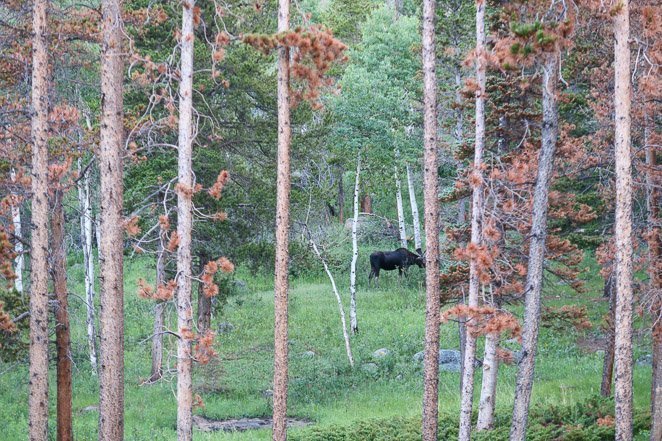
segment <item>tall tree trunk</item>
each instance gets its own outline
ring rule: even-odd
[[[199,332],[201,333],[209,329],[211,325],[211,318],[212,298],[204,294],[203,283],[198,283],[198,311],[197,324]],[[199,272],[202,273],[206,264],[208,263],[209,257],[202,253],[199,257]]]
[[[652,329],[652,355],[653,359],[652,368],[651,397],[651,417],[652,423],[650,435],[650,441],[656,441],[662,439],[662,228],[659,215],[662,200],[660,186],[662,182],[656,179],[655,168],[657,164],[656,155],[656,146],[652,145],[650,138],[649,118],[646,114],[644,135],[646,150],[646,161],[647,171],[646,175],[647,195],[647,207],[649,270],[650,283],[649,288],[652,296],[651,307],[651,312],[653,324]]]
[[[22,240],[23,240],[21,219],[20,204],[12,203],[11,210],[12,220],[16,242],[14,248],[15,254],[16,252],[14,273],[15,275],[14,285],[15,289],[18,293],[23,293],[23,275],[24,265],[23,244]],[[10,178],[13,184],[16,182],[16,177],[15,170],[12,168],[10,172]]]
[[[191,337],[193,332],[192,283],[192,259],[191,252],[193,213],[192,195],[193,187],[192,158],[192,116],[194,37],[194,12],[195,0],[189,0],[183,4],[180,71],[181,77],[179,88],[178,184],[177,199],[177,231],[179,239],[179,245],[177,249],[177,310],[179,338],[177,352],[177,403],[178,407],[177,418],[178,441],[190,441],[192,437],[192,406],[193,402],[192,383],[192,344]]]
[[[94,266],[92,242],[92,213],[90,197],[90,173],[88,169],[84,175],[80,176],[77,185],[79,202],[81,247],[83,252],[85,271],[84,281],[85,287],[86,311],[86,326],[88,342],[88,347],[91,370],[93,375],[98,375],[96,340],[94,299],[95,295],[94,288]],[[80,157],[78,160],[78,166],[79,176],[82,172],[82,165]]]
[[[424,84],[424,224],[426,239],[426,310],[425,331],[424,388],[422,418],[422,440],[427,441],[436,441],[438,428],[438,405],[439,351],[440,303],[439,280],[439,211],[437,157],[436,75],[435,42],[435,0],[423,0],[423,11],[422,51]]]
[[[396,185],[396,197],[397,211],[399,232],[400,246],[407,249],[407,244],[406,227],[405,222],[403,205],[401,187],[401,182],[399,177],[397,163],[394,167],[394,178]],[[399,154],[396,150],[396,162],[399,158]]]
[[[51,223],[52,231],[51,254],[53,286],[57,303],[54,309],[56,328],[57,367],[57,441],[73,441],[72,416],[72,366],[70,348],[70,324],[68,314],[68,298],[66,272],[65,225],[64,209],[62,202],[63,194],[62,190],[56,190],[53,196],[52,216]]]
[[[496,391],[499,363],[497,352],[499,345],[499,334],[486,334],[484,354],[482,386],[477,424],[477,430],[479,431],[492,429],[494,425],[494,420],[496,396]]]
[[[100,312],[100,363],[99,441],[113,441],[124,439],[124,352],[123,283],[123,173],[123,61],[121,0],[105,0],[101,2],[102,14],[102,28],[101,79],[102,107],[99,154],[100,186]]]
[[[310,232],[308,232],[310,245],[312,246],[313,250],[322,263],[325,271],[331,282],[333,291],[337,301],[342,328],[343,335],[347,357],[351,367],[354,367],[354,362],[350,342],[349,334],[347,330],[346,321],[342,300],[336,285],[335,280],[327,265],[326,261],[321,254],[314,241]]]
[[[277,186],[276,223],[275,288],[274,314],[275,318],[274,335],[273,423],[272,437],[274,441],[285,441],[287,436],[286,417],[287,410],[288,350],[288,258],[290,195],[290,147],[291,139],[289,82],[290,84],[289,59],[289,48],[281,45],[278,49],[278,70],[277,93],[278,121]],[[278,23],[278,32],[285,32],[289,31],[290,7],[290,0],[279,0]]]
[[[155,304],[154,311],[154,321],[151,353],[152,361],[151,373],[149,382],[154,382],[159,380],[162,376],[163,371],[162,367],[163,353],[163,340],[164,322],[165,302],[160,301]],[[165,231],[160,229],[157,255],[156,268],[156,287],[166,283],[165,262],[166,255],[165,246]]]
[[[543,269],[547,228],[548,197],[558,133],[557,87],[559,60],[559,53],[548,54],[543,67],[543,99],[542,144],[538,159],[538,170],[533,199],[532,216],[527,273],[524,324],[522,338],[522,358],[519,364],[512,422],[510,434],[511,441],[525,441],[526,431],[531,393],[533,384],[535,358],[539,329],[540,305],[543,277]]]
[[[419,254],[422,250],[422,243],[420,231],[420,223],[418,207],[414,185],[413,181],[413,177],[409,165],[406,166],[408,189],[412,215],[414,235],[415,249]]]
[[[607,331],[607,339],[604,353],[603,370],[601,385],[601,395],[608,398],[611,394],[611,390],[613,375],[615,340],[615,334],[614,330],[615,320],[615,303],[614,276],[613,271],[605,281],[604,292],[604,296],[609,298],[609,319]]]
[[[615,401],[616,441],[630,441],[633,435],[632,414],[632,304],[633,300],[632,281],[632,193],[630,119],[631,93],[630,88],[629,7],[629,0],[622,0],[614,18],[614,31],[615,39],[614,60],[615,88],[614,97],[615,119],[615,168],[616,174],[615,239],[616,246],[615,261],[616,287],[616,305],[615,314],[618,319],[615,328]]]
[[[476,5],[476,75],[478,86],[475,101],[476,108],[475,123],[475,147],[473,167],[472,173],[478,183],[474,185],[472,196],[471,225],[471,243],[479,247],[482,243],[483,190],[482,161],[485,142],[485,97],[486,77],[485,54],[485,0],[477,0]],[[471,434],[471,422],[474,386],[476,339],[471,332],[465,332],[465,339],[461,399],[459,441],[469,441]],[[477,256],[472,256],[470,263],[468,306],[474,308],[478,306],[480,284],[478,274],[478,267]]]
[[[343,167],[338,167],[338,192],[337,197],[338,213],[339,223],[344,224],[344,206],[345,202],[344,185],[343,181],[344,171]]]
[[[30,314],[29,382],[29,438],[33,441],[46,441],[48,437],[48,264],[47,259],[48,245],[48,108],[49,104],[48,89],[49,63],[47,53],[47,0],[34,0],[33,4],[32,83],[32,125],[31,129],[32,145],[32,215],[31,260]]]
[[[353,206],[352,240],[352,249],[353,249],[350,273],[350,316],[351,330],[353,334],[358,333],[358,329],[356,305],[356,268],[358,257],[358,238],[357,231],[359,207],[359,193],[360,177],[361,163],[360,150],[357,154],[357,163],[355,180]]]
[[[371,196],[372,195],[365,193],[361,199],[361,211],[362,213],[371,214],[372,212],[372,200]]]

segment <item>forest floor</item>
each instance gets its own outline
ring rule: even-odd
[[[357,367],[351,370],[345,352],[336,301],[326,278],[292,280],[290,310],[290,350],[289,415],[309,421],[315,426],[345,425],[372,418],[417,417],[421,414],[422,388],[422,367],[411,357],[423,350],[425,298],[422,270],[412,268],[410,278],[401,286],[395,274],[383,275],[380,289],[369,288],[361,276],[357,299],[360,333],[351,340]],[[224,331],[217,334],[218,359],[207,366],[196,366],[194,378],[195,391],[205,404],[193,412],[208,419],[219,420],[244,417],[269,417],[271,413],[270,391],[273,365],[273,295],[268,278],[251,277],[240,270],[236,277],[246,282],[244,289],[229,298],[213,321],[213,329]],[[602,282],[593,261],[589,259],[587,265],[587,294],[577,294],[554,280],[547,280],[544,303],[548,306],[572,303],[586,306],[594,328],[585,331],[542,329],[538,354],[532,406],[572,405],[599,394],[603,357],[598,350],[601,332],[600,323],[608,305],[602,297]],[[149,279],[153,270],[144,258],[126,261],[126,358],[126,401],[125,440],[176,440],[176,378],[169,372],[161,382],[150,385],[140,385],[149,375],[153,304],[136,296],[136,280],[141,277]],[[74,361],[74,429],[77,440],[96,440],[98,384],[89,367],[85,334],[85,307],[78,297],[71,295],[72,349]],[[3,440],[22,440],[27,432],[27,364],[0,364],[0,424]],[[440,409],[442,414],[456,414],[459,407],[459,373],[440,372]],[[502,366],[498,384],[497,411],[507,413],[512,405],[516,366]],[[637,362],[634,373],[635,407],[642,409],[649,405],[651,367]],[[197,440],[270,440],[270,431],[263,429],[241,433],[195,432]],[[75,256],[70,258],[69,284],[72,294],[82,295],[82,266]],[[457,324],[450,322],[442,325],[441,348],[458,349]],[[647,338],[635,338],[635,361],[649,353]],[[51,432],[55,429],[55,377],[51,364]],[[166,339],[166,363],[173,370],[175,341]],[[372,353],[386,347],[391,353],[383,359],[374,360]],[[348,306],[348,283],[339,279],[339,285]],[[304,436],[307,428],[296,429]]]

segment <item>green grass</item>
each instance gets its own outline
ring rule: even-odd
[[[327,279],[311,277],[292,280],[290,311],[290,347],[289,415],[312,419],[317,427],[345,425],[376,418],[417,417],[421,414],[422,370],[410,358],[423,349],[425,296],[422,286],[422,271],[413,267],[409,278],[401,287],[394,274],[384,274],[380,290],[365,287],[367,270],[362,267],[359,278],[358,307],[360,332],[351,342],[358,368],[350,369],[345,353],[335,298]],[[196,367],[194,385],[206,406],[194,412],[212,418],[271,415],[270,401],[263,392],[271,388],[273,349],[273,295],[268,277],[252,277],[240,269],[237,276],[248,283],[246,292],[229,297],[221,316],[214,317],[213,328],[223,321],[230,322],[236,329],[217,337],[218,360],[209,365]],[[126,388],[126,440],[174,440],[176,415],[175,391],[176,379],[170,375],[156,385],[140,386],[141,381],[150,375],[150,344],[152,303],[136,297],[136,280],[140,277],[150,278],[153,270],[149,261],[141,258],[126,262]],[[599,354],[583,352],[576,344],[578,333],[571,330],[561,332],[542,329],[532,406],[538,408],[579,403],[599,393],[602,359]],[[72,321],[72,351],[74,362],[74,430],[78,440],[95,440],[98,412],[81,410],[97,404],[98,385],[87,360],[84,304],[73,295],[70,301]],[[24,440],[27,432],[27,368],[25,364],[0,365],[0,423],[4,440]],[[547,283],[545,305],[562,304],[570,301],[586,305],[595,324],[605,312],[608,304],[600,299],[602,286],[593,261],[587,260],[588,295],[576,295],[552,280]],[[459,374],[442,372],[440,380],[440,411],[446,415],[456,415],[459,407]],[[515,366],[504,366],[500,372],[497,400],[498,413],[507,414],[512,403],[516,370]],[[639,410],[647,407],[650,388],[650,367],[635,366],[635,405]],[[269,431],[256,431],[248,434],[195,433],[198,440],[270,440]],[[379,365],[378,375],[370,376],[360,369],[361,364],[371,361],[371,352],[383,347],[390,349],[392,354]],[[70,258],[69,285],[72,292],[81,296],[83,269],[77,255]],[[457,327],[450,323],[442,326],[441,343],[442,348],[458,348]],[[339,286],[348,305],[347,275],[339,276]],[[646,339],[637,339],[634,357],[648,350]],[[54,399],[51,399],[51,431],[54,439],[55,419]],[[51,398],[55,396],[54,369],[51,365]],[[166,339],[166,349],[172,352],[176,341]],[[317,355],[306,359],[302,353],[313,350]],[[296,429],[304,440],[309,429]],[[166,363],[172,368],[175,359],[166,355]],[[600,333],[596,325],[589,333]]]

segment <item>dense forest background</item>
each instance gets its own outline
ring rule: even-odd
[[[0,6],[0,256],[3,284],[0,290],[0,419],[6,439],[24,439],[33,419],[29,375],[33,287],[47,287],[44,333],[51,394],[48,438],[91,439],[98,437],[100,346],[104,345],[103,294],[103,243],[105,196],[121,193],[120,247],[124,258],[122,348],[124,439],[189,439],[181,430],[181,340],[188,340],[192,367],[189,410],[197,439],[269,439],[269,427],[242,433],[216,431],[218,421],[247,417],[268,419],[278,407],[274,383],[274,267],[279,255],[276,226],[283,106],[277,95],[281,48],[288,47],[291,132],[287,276],[289,283],[289,406],[286,414],[305,427],[290,429],[291,439],[421,439],[426,293],[424,259],[432,241],[439,244],[440,353],[438,439],[468,439],[473,417],[478,426],[474,439],[507,439],[523,381],[516,372],[531,362],[532,401],[525,400],[530,439],[613,439],[618,432],[619,390],[614,414],[613,369],[619,362],[619,327],[629,316],[619,315],[617,256],[631,256],[633,324],[630,339],[630,438],[655,440],[662,435],[662,348],[660,106],[661,15],[659,2],[535,1],[435,1],[436,162],[438,224],[426,226],[424,123],[424,2],[416,0],[295,0],[290,6],[290,31],[278,31],[279,2],[273,0],[177,1],[123,0],[121,44],[113,48],[105,41],[102,2],[47,0],[45,24],[44,148],[47,153],[45,216],[37,216],[35,122],[40,111],[35,98],[36,7],[30,2],[8,0]],[[632,231],[627,247],[618,242],[619,153],[615,116],[615,23],[625,7],[629,13],[629,78],[632,206],[626,224]],[[122,54],[120,185],[104,185],[103,139],[106,128],[102,59],[115,48]],[[371,253],[406,248],[413,256],[402,277],[387,271],[370,281]],[[182,182],[182,120],[186,78],[190,78],[190,186]],[[529,317],[533,258],[538,237],[546,237],[541,246],[538,315]],[[181,262],[188,262],[190,325],[181,327]],[[35,230],[48,235],[47,265],[35,266]],[[190,244],[182,248],[182,198],[190,201]],[[543,168],[549,169],[542,210],[539,195]],[[187,17],[193,25],[191,38],[182,36]],[[545,166],[545,146],[553,146]],[[59,411],[68,400],[68,417]]]

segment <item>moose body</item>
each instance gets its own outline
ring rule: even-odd
[[[414,253],[404,248],[399,248],[394,251],[388,252],[377,251],[370,255],[371,271],[369,277],[369,284],[374,279],[377,286],[381,270],[390,271],[398,269],[400,276],[406,273],[407,268],[413,265],[417,265],[421,268],[425,268],[425,260],[419,249],[419,254]]]

